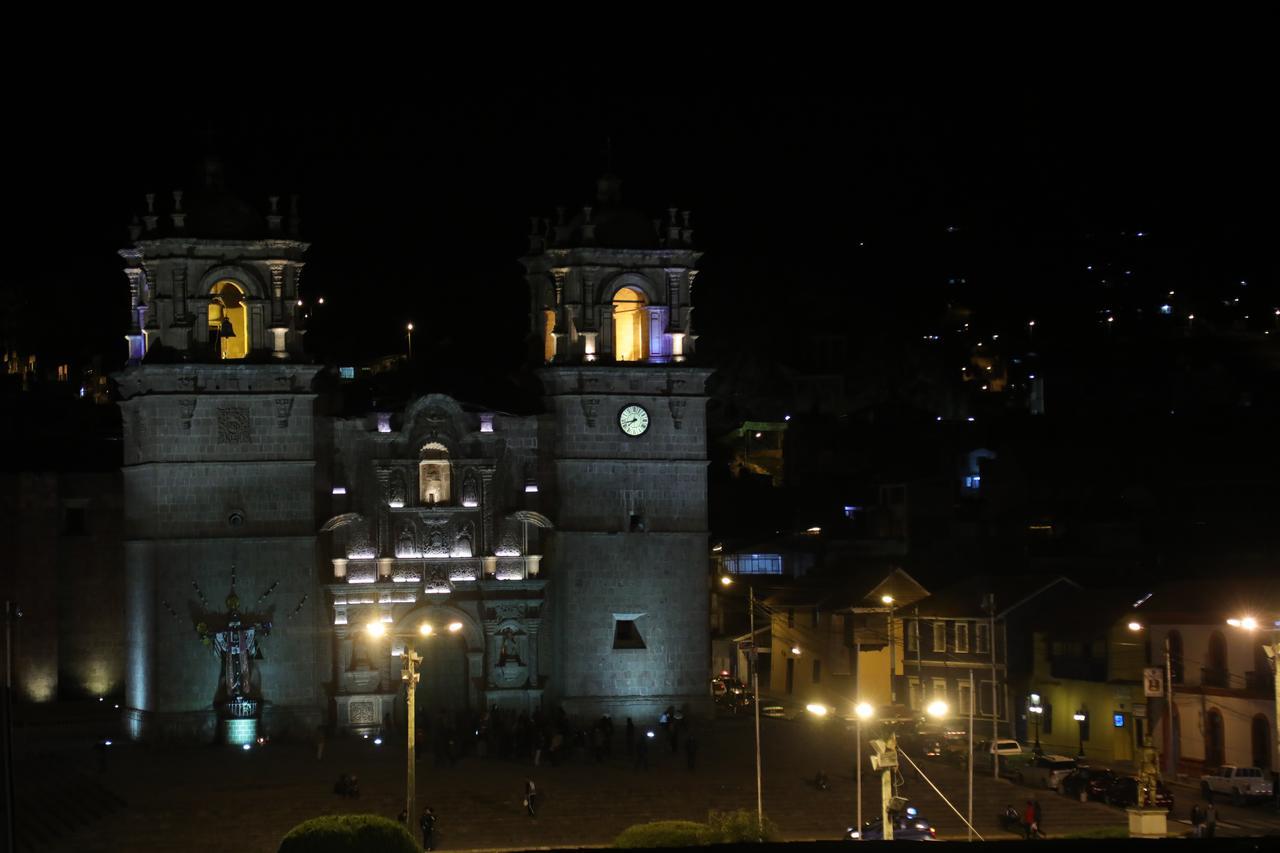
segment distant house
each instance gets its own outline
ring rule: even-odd
[[[899,632],[906,639],[902,662],[908,707],[923,713],[934,700],[946,701],[954,718],[966,722],[972,710],[976,735],[993,735],[993,718],[1005,735],[1009,732],[1011,690],[1016,690],[1029,673],[1030,644],[1014,641],[1011,645],[1007,638],[1030,637],[1028,629],[1040,610],[1051,605],[1053,596],[1076,586],[1064,577],[1029,576],[1000,578],[977,576],[956,583],[903,610]]]

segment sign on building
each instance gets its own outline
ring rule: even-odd
[[[1164,695],[1164,679],[1165,673],[1163,667],[1146,667],[1144,670],[1144,695],[1147,697],[1159,697]]]

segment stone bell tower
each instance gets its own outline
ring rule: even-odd
[[[712,371],[693,365],[694,343],[692,294],[699,254],[693,247],[689,212],[668,208],[665,218],[652,218],[621,204],[621,181],[608,175],[599,181],[596,200],[568,219],[562,208],[553,222],[535,218],[524,263],[532,299],[533,338],[555,431],[549,454],[552,517],[555,523],[546,554],[554,579],[549,610],[556,647],[555,693],[569,713],[656,717],[666,705],[706,705],[709,664],[705,383]]]
[[[305,304],[299,283],[307,244],[299,239],[296,202],[286,217],[275,197],[258,209],[226,191],[219,163],[209,161],[199,190],[147,196],[145,211],[131,228],[132,245],[121,251],[130,288],[129,365],[117,378],[123,402],[126,518],[126,722],[133,737],[242,735],[265,719],[273,731],[315,725],[324,704],[317,623],[314,377],[318,369],[302,361]],[[231,591],[237,604],[235,620],[272,627],[223,650],[201,638],[219,635],[216,624],[205,620]],[[235,651],[262,654],[231,683],[223,676]],[[227,727],[229,716],[256,721]]]

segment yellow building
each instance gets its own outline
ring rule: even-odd
[[[1013,697],[1019,736],[1028,747],[1038,743],[1046,753],[1068,755],[1083,754],[1089,761],[1106,764],[1136,761],[1144,738],[1149,732],[1147,699],[1143,695],[1142,675],[1146,660],[1145,638],[1127,627],[1133,618],[1132,602],[1107,603],[1099,593],[1080,590],[1069,596],[1074,600],[1061,602],[1058,620],[1033,634],[1034,650],[1032,675],[1026,689]]]

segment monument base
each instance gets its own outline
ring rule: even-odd
[[[219,729],[220,741],[225,744],[233,746],[241,746],[255,743],[258,735],[258,720],[254,718],[224,718],[219,721]]]
[[[1131,838],[1167,838],[1167,813],[1166,809],[1136,808],[1127,808],[1129,819],[1129,834]]]

